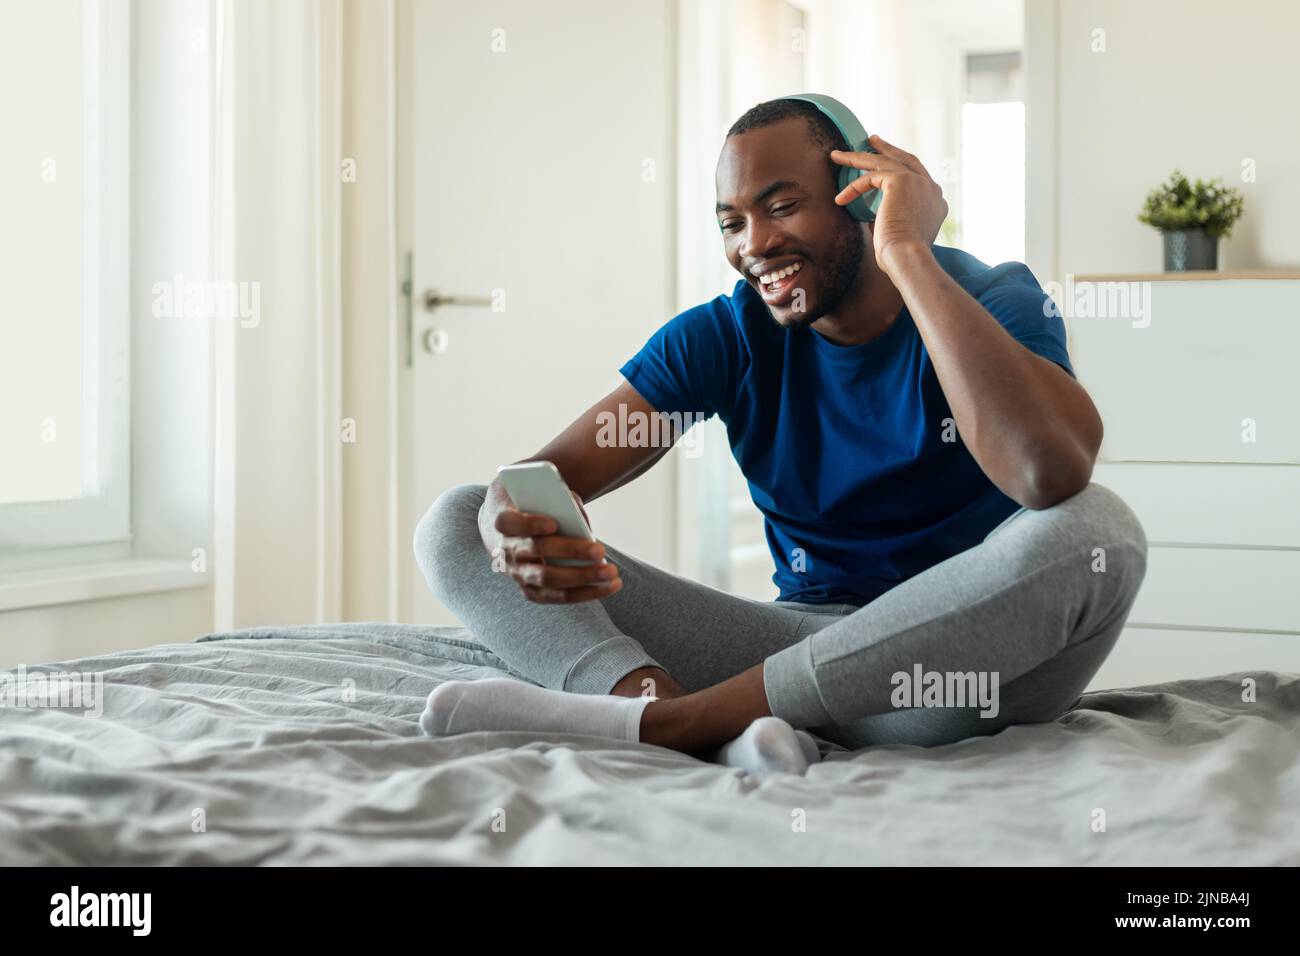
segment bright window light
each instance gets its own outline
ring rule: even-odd
[[[52,0],[7,13],[9,18],[23,21],[0,38],[0,108],[6,118],[6,148],[0,152],[0,207],[7,211],[0,225],[0,268],[4,272],[5,303],[0,313],[0,431],[6,462],[0,473],[0,503],[78,498],[83,495],[83,407],[84,345],[83,270],[84,188],[82,3],[78,0]]]
[[[1023,102],[999,102],[995,103],[965,103],[962,110],[962,248],[989,265],[1007,261],[1024,261],[1025,119]]]
[[[6,295],[0,309],[0,445],[5,450],[0,478],[0,568],[25,567],[28,556],[39,552],[41,561],[71,560],[69,548],[127,548],[130,534],[129,335],[129,70],[130,28],[128,0],[46,0],[14,7],[15,29],[0,32],[0,115],[5,116],[5,145],[0,160],[0,282]]]

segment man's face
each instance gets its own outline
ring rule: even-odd
[[[837,191],[830,161],[809,139],[807,119],[794,117],[729,138],[723,148],[716,171],[717,217],[728,261],[761,296],[773,318],[785,328],[810,324],[836,308],[856,282],[866,251],[865,227],[833,202]],[[769,283],[762,279],[793,267],[799,270]]]

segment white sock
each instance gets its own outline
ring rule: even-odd
[[[807,760],[810,765],[820,762],[821,758],[820,749],[814,738],[809,734],[802,730],[795,730],[794,733],[799,742]]]
[[[579,694],[557,691],[506,678],[491,678],[471,681],[449,681],[439,685],[430,694],[419,722],[424,735],[433,737],[454,735],[476,731],[530,731],[586,734],[639,742],[642,712],[655,697],[629,697]]]
[[[743,769],[752,774],[779,772],[803,775],[810,764],[820,760],[817,745],[810,735],[796,730],[785,720],[772,716],[754,720],[745,732],[719,749],[712,762]]]

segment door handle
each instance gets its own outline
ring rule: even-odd
[[[428,289],[424,293],[422,298],[424,309],[431,312],[442,306],[449,305],[456,305],[482,307],[489,307],[493,304],[490,296],[469,296],[443,295],[435,289]]]
[[[406,301],[405,314],[405,329],[406,345],[405,366],[412,367],[413,355],[414,322],[412,314],[414,303],[412,276],[413,272],[413,255],[408,251],[405,257],[405,275],[400,288]],[[425,291],[422,297],[424,309],[431,312],[444,305],[457,305],[483,307],[491,307],[494,301],[488,296],[467,296],[445,295],[432,288]],[[441,354],[447,350],[450,336],[442,329],[432,325],[421,334],[421,343],[426,353],[433,355]]]

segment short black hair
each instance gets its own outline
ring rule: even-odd
[[[838,128],[817,106],[804,100],[777,99],[762,102],[746,111],[728,130],[727,138],[749,131],[766,127],[791,117],[804,117],[807,121],[810,142],[825,154],[834,149],[849,151],[850,145]]]

